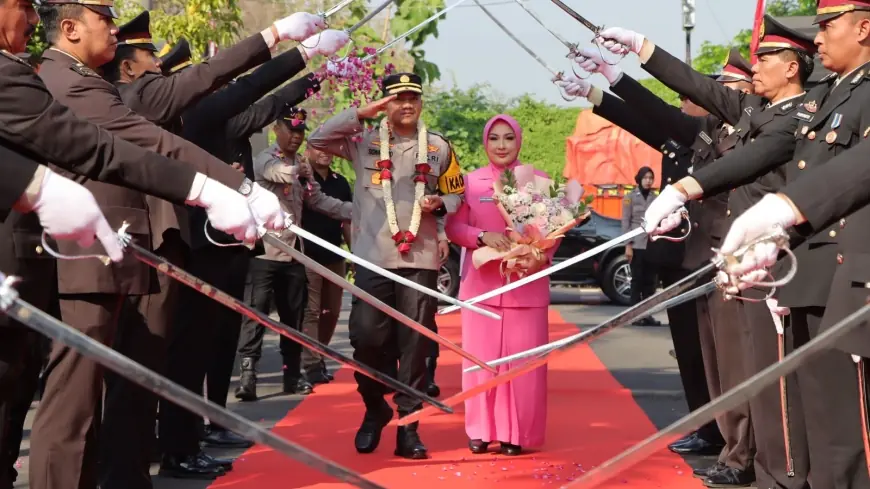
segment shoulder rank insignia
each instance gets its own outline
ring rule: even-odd
[[[810,113],[814,113],[818,111],[818,106],[815,100],[814,100],[804,104],[804,108]]]
[[[83,76],[87,76],[101,78],[99,74],[90,68],[85,65],[81,63],[77,63],[72,65],[71,64],[71,69],[79,74]]]
[[[864,76],[866,72],[864,71],[866,70],[862,69],[854,76],[850,83],[853,84],[858,84]]]
[[[781,111],[784,113],[789,111],[794,105],[794,103],[793,102],[789,102],[781,107]]]
[[[820,82],[829,82],[836,79],[838,75],[836,74],[838,73],[830,73],[821,79]]]
[[[862,137],[867,138],[869,134],[870,136],[870,126],[868,126],[865,130]]]
[[[0,50],[0,54],[9,59],[28,66],[31,66],[28,62],[18,56],[15,55],[11,53],[6,50]]]

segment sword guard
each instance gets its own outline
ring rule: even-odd
[[[726,294],[726,299],[734,297],[741,290],[751,287],[771,288],[769,292],[763,299],[755,299],[744,297],[739,297],[740,300],[751,302],[758,302],[766,300],[772,297],[777,288],[789,283],[796,276],[798,263],[796,257],[789,247],[789,235],[778,225],[771,233],[755,240],[738,250],[732,255],[724,255],[714,248],[715,255],[711,262],[722,272],[715,279],[718,287]],[[768,281],[749,280],[743,277],[738,277],[728,272],[728,269],[740,264],[744,256],[756,246],[767,243],[773,243],[780,250],[786,253],[790,261],[790,267],[784,278],[776,279],[765,267],[766,275],[772,279]]]
[[[656,241],[660,239],[673,242],[680,242],[684,241],[688,238],[691,233],[692,228],[692,224],[689,218],[689,214],[687,209],[683,207],[679,210],[682,220],[684,220],[688,223],[687,230],[685,234],[681,236],[675,237],[668,236],[663,234],[650,236],[650,241]]]
[[[57,259],[64,260],[77,260],[90,259],[92,258],[97,259],[106,266],[110,265],[112,261],[111,258],[105,255],[96,254],[78,255],[65,255],[52,248],[49,244],[47,239],[48,235],[46,231],[43,231],[41,235],[41,248],[47,253]]]
[[[21,278],[14,276],[7,276],[0,271],[0,309],[5,311],[9,309],[15,301],[19,297],[16,285],[21,282]]]

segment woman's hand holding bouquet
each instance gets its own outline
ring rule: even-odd
[[[564,185],[558,185],[551,179],[536,175],[532,165],[521,165],[512,170],[507,170],[503,173],[501,181],[494,186],[494,198],[507,226],[507,236],[511,242],[510,250],[505,251],[486,246],[475,250],[472,256],[474,266],[478,268],[491,261],[500,260],[502,275],[508,277],[514,273],[520,277],[542,270],[548,263],[547,250],[556,246],[565,233],[590,215],[587,206],[592,198],[583,199],[583,188],[577,181],[570,181]]]

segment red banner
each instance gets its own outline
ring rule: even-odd
[[[750,50],[751,62],[753,65],[757,62],[757,58],[755,54],[760,40],[759,35],[762,26],[765,10],[765,0],[757,0],[757,3],[754,18],[752,36],[750,46]]]

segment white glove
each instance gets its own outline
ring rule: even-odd
[[[618,27],[606,28],[601,31],[596,39],[600,44],[614,54],[621,55],[627,54],[627,52],[638,54],[642,47],[645,40],[643,35],[633,31]]]
[[[318,32],[326,27],[325,21],[321,16],[303,12],[298,12],[276,21],[274,25],[279,35],[279,39],[283,41],[288,39],[296,41],[302,41]]]
[[[278,197],[255,182],[252,190],[247,197],[247,201],[256,222],[257,228],[264,227],[268,230],[281,230],[285,228],[285,221],[286,217],[280,205]]]
[[[234,236],[237,239],[246,243],[254,243],[258,237],[257,222],[247,199],[237,191],[230,188],[212,179],[207,178],[198,197],[188,203],[205,208],[211,225],[218,230]],[[253,190],[250,195],[254,194]]]
[[[644,229],[647,233],[652,235],[665,233],[679,226],[682,219],[681,213],[687,200],[686,196],[671,185],[667,185],[661,192],[659,196],[649,205],[644,215]]]
[[[123,249],[116,234],[109,225],[91,192],[81,185],[58,174],[46,169],[40,190],[32,209],[37,215],[42,226],[49,235],[60,240],[73,240],[83,247],[90,247],[98,239],[113,262],[120,262],[123,258]]]
[[[566,75],[561,79],[556,81],[555,84],[564,90],[565,94],[570,96],[574,96],[586,98],[588,96],[592,86],[589,82],[580,79],[572,75]]]
[[[598,48],[592,48],[588,47],[580,50],[574,58],[574,61],[585,71],[589,73],[601,73],[608,81],[612,86],[622,73],[621,69],[604,61]]]
[[[720,252],[724,254],[733,254],[753,242],[771,233],[776,226],[787,229],[795,224],[797,218],[792,208],[786,201],[774,194],[767,194],[757,203],[735,220],[724,240]],[[742,275],[754,270],[771,266],[776,262],[779,252],[777,245],[771,242],[762,242],[755,244],[742,255],[739,264],[729,267],[729,273],[736,275]]]
[[[329,29],[309,37],[300,43],[299,48],[304,51],[307,58],[310,59],[316,55],[331,56],[337,52],[347,44],[350,40],[349,36],[346,32],[337,30]]]

